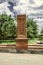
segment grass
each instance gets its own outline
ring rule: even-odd
[[[28,44],[36,44],[36,43],[38,39],[37,38],[33,38],[33,39],[28,40]]]
[[[2,40],[1,39],[0,44],[15,44],[16,43],[15,40]]]
[[[14,40],[2,40],[1,39],[0,44],[16,44],[16,41]],[[29,39],[28,42],[28,44],[35,44],[38,39],[36,38],[32,38],[34,39]]]

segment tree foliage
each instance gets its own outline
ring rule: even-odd
[[[12,38],[16,36],[16,26],[14,22],[15,20],[12,18],[10,18],[12,17],[5,14],[1,14],[3,15],[0,15],[0,39],[3,39]]]
[[[0,39],[4,39],[15,38],[16,36],[16,30],[15,19],[12,18],[12,17],[5,14],[1,14],[3,15],[0,15]],[[27,23],[27,29],[26,27],[27,31],[27,36],[28,38],[32,38],[37,37],[37,25],[35,21],[32,20],[34,19],[27,19],[26,25]]]
[[[43,29],[42,27],[41,32],[39,36],[39,40],[42,41],[43,41]]]
[[[37,26],[36,22],[32,19],[27,19],[27,23],[26,21],[27,27],[27,36],[28,38],[32,38],[37,37]]]

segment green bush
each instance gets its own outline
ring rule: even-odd
[[[0,15],[0,39],[14,39],[16,36],[16,30],[17,32],[16,27],[16,26],[14,22],[16,20],[12,18],[12,17],[5,14],[1,14],[3,15]],[[37,37],[37,25],[35,21],[32,20],[34,19],[27,19],[27,23],[26,21],[27,26],[26,31],[27,29],[27,37],[29,38],[33,38]]]
[[[16,37],[16,26],[14,22],[15,20],[12,18],[10,18],[12,17],[5,14],[1,14],[3,15],[0,15],[0,39],[6,39]]]
[[[39,34],[39,39],[42,43],[43,39],[43,30],[42,28],[40,35]]]
[[[34,19],[27,19],[26,25],[27,23],[27,29],[26,27],[27,31],[27,37],[29,38],[33,38],[37,37],[38,32],[37,31],[37,25],[35,21],[32,20]]]

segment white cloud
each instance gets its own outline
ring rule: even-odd
[[[15,3],[16,1],[16,6],[13,7],[14,10],[20,14],[26,14],[31,16],[30,17],[36,18],[37,19],[33,19],[39,22],[38,23],[38,24],[40,28],[43,26],[43,24],[41,23],[40,25],[40,21],[41,22],[43,22],[43,18],[40,19],[39,17],[38,19],[37,16],[38,15],[42,17],[43,15],[39,15],[42,14],[43,14],[43,6],[42,7],[43,3],[43,0],[14,0]],[[7,6],[10,6],[7,2],[5,3],[0,4],[0,13],[4,11],[8,14],[12,14],[12,11],[11,13]],[[31,15],[29,14],[35,14],[36,16]],[[41,6],[42,8],[42,9],[40,8]],[[30,4],[30,2],[31,2],[31,3]]]
[[[38,16],[40,16],[41,17],[41,15],[39,15],[39,14],[43,14],[43,9],[38,9],[40,6],[43,5],[43,0],[33,0],[33,3],[31,1],[29,2],[29,0],[19,0],[19,1],[16,7],[14,7],[14,9],[20,11],[20,15],[22,13],[22,14],[25,13],[25,14],[30,15],[32,13],[37,15],[38,14]],[[38,27],[39,30],[41,30],[41,28],[43,27],[43,18],[40,19],[40,18],[37,18],[37,16],[29,16],[37,19],[33,19],[37,21]],[[37,8],[35,9],[35,8]],[[31,3],[30,2],[31,2]]]
[[[43,0],[35,0],[36,5],[39,6],[37,5],[42,5],[43,4]]]
[[[38,7],[42,5],[43,4],[43,0],[33,0],[34,2],[35,3],[31,4],[30,5],[29,0],[18,0],[20,1],[16,4],[18,5],[13,8],[20,11],[27,13],[25,12],[30,13],[34,12],[32,13],[38,12],[38,10],[33,10],[33,7]]]
[[[11,6],[6,2],[5,2],[1,4],[0,5],[0,14],[5,13],[9,15],[13,13],[12,12],[11,13],[7,6]]]

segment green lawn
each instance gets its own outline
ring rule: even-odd
[[[36,44],[36,43],[38,39],[36,38],[28,40],[28,44]]]
[[[0,44],[15,44],[16,43],[15,40],[2,40],[1,39]]]
[[[16,41],[14,40],[2,40],[1,39],[0,44],[16,44]],[[35,44],[38,39],[36,38],[28,40],[28,44]]]

